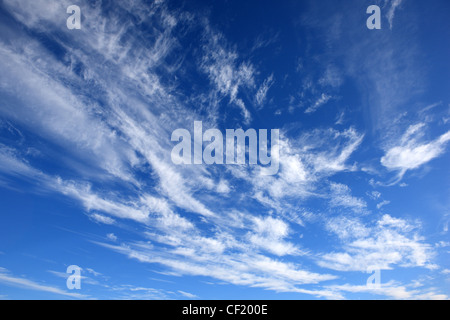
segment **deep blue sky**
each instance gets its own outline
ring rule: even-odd
[[[449,223],[450,59],[450,4],[447,0],[293,1],[106,1],[1,0],[0,11],[0,299],[446,299],[450,296]],[[280,171],[274,176],[262,176],[260,165],[174,165],[171,160],[171,133],[179,127],[193,132],[194,121],[203,121],[204,129],[280,129]],[[66,268],[74,264],[82,268],[82,290],[68,290]],[[81,8],[81,30],[68,30],[66,7],[74,4]],[[368,5],[381,7],[381,31],[366,28]],[[368,268],[379,268],[382,282],[378,288],[367,287]]]

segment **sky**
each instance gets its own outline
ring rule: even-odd
[[[449,299],[450,295],[450,183],[450,40],[449,0],[391,0],[213,1],[166,1],[0,0],[0,299]],[[279,129],[279,171],[274,175],[264,175],[264,167],[257,164],[175,164],[171,159],[173,131],[180,128],[193,132],[195,121],[201,121],[205,129]],[[68,266],[81,267],[81,290],[66,286]],[[381,29],[367,29],[368,6],[380,6]],[[80,6],[81,29],[67,28],[68,6]],[[367,284],[374,274],[379,276],[379,283]]]

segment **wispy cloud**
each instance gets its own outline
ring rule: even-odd
[[[194,294],[187,292],[179,290],[178,292],[184,297],[188,298],[189,299],[196,299],[199,297]]]
[[[109,233],[108,235],[107,233],[107,238],[112,241],[114,241],[114,242],[118,240],[118,237],[113,233]]]
[[[386,200],[383,201],[377,204],[377,209],[381,209],[382,207],[387,205],[390,204],[390,201]]]
[[[107,217],[103,215],[96,213],[93,214],[89,216],[94,220],[104,224],[111,225],[115,224],[116,222],[115,220],[109,217]]]
[[[431,291],[426,292],[419,290],[409,289],[407,286],[399,284],[393,281],[389,281],[391,282],[380,284],[378,288],[374,288],[364,285],[352,285],[348,284],[331,286],[327,287],[328,289],[333,290],[355,293],[366,293],[376,295],[380,295],[384,297],[388,297],[389,299],[404,300],[446,300],[448,299],[447,295],[438,293]]]
[[[56,287],[40,284],[31,280],[24,278],[16,277],[10,274],[8,270],[0,267],[0,282],[7,285],[26,289],[50,293],[69,297],[79,299],[85,299],[89,297],[82,294],[69,292]]]
[[[404,175],[407,170],[412,170],[416,169],[441,155],[445,151],[445,147],[450,139],[450,130],[433,141],[427,142],[423,141],[423,137],[425,132],[426,126],[423,122],[415,125],[411,125],[399,140],[398,145],[392,147],[387,150],[385,155],[381,159],[381,164],[390,170],[394,170],[399,172],[399,180]]]
[[[318,265],[336,270],[347,271],[359,271],[364,272],[369,267],[376,267],[380,269],[392,269],[394,265],[405,267],[411,266],[424,267],[432,269],[436,267],[431,261],[435,254],[435,252],[431,246],[423,242],[424,238],[419,235],[414,231],[418,226],[402,219],[392,217],[388,215],[383,215],[374,226],[366,226],[354,219],[348,219],[332,220],[328,226],[329,231],[337,234],[344,242],[345,251],[340,252],[326,253],[322,255],[318,258]]]
[[[265,79],[263,83],[258,90],[256,94],[256,103],[261,107],[263,106],[266,100],[267,96],[267,94],[270,88],[274,83],[273,74],[266,79]]]
[[[404,0],[391,0],[389,9],[387,13],[387,16],[391,30],[393,27],[393,22],[395,15],[396,10],[399,8],[403,1]]]
[[[251,119],[251,115],[242,99],[237,97],[241,88],[253,88],[255,85],[254,75],[255,71],[253,65],[247,61],[239,62],[237,51],[227,48],[227,44],[222,34],[215,32],[207,25],[205,37],[206,42],[203,48],[205,54],[202,60],[202,69],[207,73],[209,78],[215,85],[217,92],[224,96],[228,97],[231,104],[238,106],[241,110],[245,123],[248,124]]]
[[[331,188],[330,197],[330,205],[333,207],[345,207],[350,208],[358,212],[363,211],[367,205],[364,200],[352,196],[351,191],[349,187],[345,185],[336,183],[331,183],[330,188]]]
[[[367,265],[378,265],[382,268],[416,266],[433,268],[433,252],[415,225],[392,214],[379,217],[360,217],[367,211],[367,203],[348,182],[339,180],[345,174],[357,174],[361,168],[359,154],[366,150],[366,130],[358,126],[345,126],[355,116],[346,110],[336,117],[339,130],[326,125],[313,128],[295,123],[282,129],[280,145],[280,172],[274,176],[263,176],[259,167],[237,166],[175,166],[170,160],[170,132],[177,127],[190,128],[194,120],[204,119],[205,126],[248,125],[257,117],[252,113],[273,101],[275,77],[271,72],[264,74],[250,55],[241,54],[240,49],[206,19],[180,9],[169,10],[164,2],[119,1],[106,9],[98,4],[89,4],[81,31],[68,35],[62,15],[68,2],[40,1],[32,2],[4,1],[7,10],[24,28],[47,36],[49,45],[59,49],[54,52],[24,29],[0,24],[14,36],[0,40],[0,71],[7,81],[0,82],[2,120],[20,128],[7,127],[21,144],[0,142],[0,176],[32,183],[37,192],[60,193],[74,200],[92,221],[103,225],[101,249],[108,248],[144,263],[156,264],[175,274],[205,276],[229,283],[285,292],[293,292],[328,298],[343,298],[343,292],[364,292],[359,288],[342,287],[327,288],[328,281],[339,280],[337,272],[364,271]],[[335,42],[342,38],[342,17],[334,17],[324,25],[334,26],[332,35],[326,36],[326,47],[335,47],[333,54],[346,56],[335,64],[323,54],[318,74],[312,72],[302,80],[303,92],[293,99],[301,98],[307,114],[315,113],[336,97],[341,86],[350,78],[367,93],[371,119],[392,119],[393,111],[405,102],[417,78],[411,55],[398,55],[400,45],[387,52],[378,50],[363,39],[343,51]],[[431,142],[423,139],[424,124],[411,127],[395,144],[388,147],[380,162],[387,169],[400,172],[416,169],[442,154],[450,137],[449,131]],[[335,240],[332,251],[318,253],[299,240],[299,228],[311,227],[313,219]],[[124,298],[171,298],[175,295],[159,289],[117,285],[116,292]],[[31,137],[51,149],[34,152],[20,148],[29,143]],[[39,284],[15,278],[5,271],[1,274],[6,281],[43,289]],[[111,229],[121,227],[132,222],[135,233],[132,240]],[[308,201],[323,201],[331,216],[310,209]],[[383,293],[390,298],[406,296],[400,287]],[[190,41],[201,46],[188,53],[182,46]],[[375,194],[371,194],[379,209],[388,203]],[[257,38],[254,51],[272,43]],[[175,297],[197,298],[193,294],[177,290]],[[294,79],[277,77],[276,84],[285,86]],[[305,267],[312,261],[332,271]],[[401,1],[393,1],[391,22]],[[391,43],[382,37],[381,43]]]
[[[281,220],[274,219],[270,217],[266,218],[267,219],[254,218],[254,229],[249,235],[250,242],[276,255],[281,256],[291,254],[298,254],[298,249],[291,243],[284,241],[283,238],[287,237],[289,232],[289,228],[287,224]]]
[[[260,254],[253,253],[249,246],[245,251],[231,253],[243,245],[228,237],[224,238],[227,242],[218,242],[218,240],[196,239],[190,240],[186,237],[181,241],[176,241],[172,234],[168,239],[159,239],[166,241],[166,245],[185,244],[172,251],[172,255],[157,251],[143,243],[138,243],[116,246],[103,243],[99,244],[145,263],[156,263],[168,266],[178,273],[189,275],[204,276],[212,277],[229,283],[254,287],[260,287],[281,292],[297,292],[301,289],[295,285],[318,283],[337,278],[329,274],[321,274],[299,269],[292,263],[287,263],[269,258]],[[178,259],[173,254],[179,255],[183,259]],[[320,292],[310,294],[320,295]]]
[[[332,96],[329,95],[325,93],[323,93],[315,102],[314,104],[313,104],[305,110],[305,112],[306,114],[313,113],[318,110],[321,106],[325,105],[328,101],[332,99]]]

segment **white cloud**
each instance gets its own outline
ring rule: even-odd
[[[217,235],[215,239],[195,236],[191,234],[173,233],[163,237],[149,234],[152,240],[174,247],[174,250],[161,249],[143,242],[123,244],[119,246],[102,243],[97,244],[121,253],[145,263],[155,263],[164,265],[178,274],[212,277],[229,283],[254,287],[260,287],[281,292],[303,292],[304,289],[299,288],[295,285],[317,283],[337,278],[328,274],[320,274],[300,269],[294,263],[275,260],[258,253],[253,245],[240,242],[230,235],[225,234]],[[268,219],[255,220],[254,229],[272,240],[276,240],[286,236],[288,232],[286,224],[280,221]],[[318,296],[328,296],[329,293],[319,290],[308,293]],[[268,225],[272,220],[275,225]]]
[[[393,281],[386,283],[381,283],[379,287],[372,287],[365,285],[353,285],[349,284],[341,285],[327,286],[327,288],[331,290],[344,291],[354,293],[366,293],[376,295],[380,295],[386,297],[390,299],[403,300],[447,300],[448,298],[445,294],[441,294],[432,292],[425,292],[417,290],[409,290],[407,286],[401,285]]]
[[[352,170],[351,166],[346,165],[346,163],[350,157],[363,141],[364,135],[359,133],[354,128],[350,128],[341,132],[330,129],[323,131],[319,131],[313,132],[311,143],[305,142],[305,148],[313,148],[317,150],[308,155],[309,160],[314,166],[315,172],[323,174],[329,174],[341,171]]]
[[[42,136],[64,147],[75,156],[80,157],[92,165],[99,166],[111,174],[127,181],[135,182],[130,176],[127,164],[132,162],[135,156],[133,151],[104,123],[92,116],[96,111],[97,105],[85,103],[59,81],[63,71],[57,68],[61,63],[48,56],[43,57],[39,50],[43,49],[33,40],[27,43],[25,50],[27,55],[21,55],[8,48],[1,48],[0,55],[11,62],[7,64],[0,64],[0,70],[10,80],[1,84],[0,89],[13,100],[17,99],[13,108],[9,105],[1,109],[1,113],[15,122],[20,123],[37,132]],[[41,65],[29,67],[31,60],[41,61]],[[19,94],[18,87],[22,90],[27,90],[27,95]],[[26,114],[34,114],[33,121],[30,121]]]
[[[242,99],[237,98],[241,88],[254,88],[254,75],[255,71],[252,64],[248,62],[238,62],[238,55],[235,50],[227,48],[227,44],[225,39],[222,34],[213,31],[209,25],[205,25],[205,38],[207,39],[203,49],[205,53],[202,62],[202,68],[208,75],[211,82],[215,84],[216,90],[222,95],[229,97],[230,102],[241,108],[245,123],[250,123],[251,116]]]
[[[224,194],[228,194],[231,190],[230,186],[229,185],[225,180],[220,180],[219,184],[217,186],[217,192]]]
[[[91,274],[95,276],[96,277],[101,276],[102,274],[98,272],[91,268],[86,268],[86,271]]]
[[[333,207],[344,207],[351,208],[357,212],[361,212],[365,209],[367,205],[365,201],[359,198],[354,197],[351,195],[351,191],[349,187],[345,185],[337,183],[331,183],[330,186],[331,191],[330,194],[330,205]]]
[[[372,200],[376,200],[380,198],[381,197],[381,193],[378,191],[373,191],[367,195],[369,195],[369,196]]]
[[[194,294],[187,292],[179,290],[178,289],[178,293],[179,293],[183,296],[189,299],[199,299],[197,298],[199,297]]]
[[[64,22],[64,16],[60,13],[65,13],[67,8],[71,2],[66,0],[55,2],[48,0],[42,0],[30,1],[18,3],[13,0],[6,0],[5,4],[18,20],[30,27],[37,27],[46,22],[51,22],[53,23],[59,21]],[[65,28],[65,24],[61,23],[61,29]]]
[[[112,241],[114,242],[118,240],[117,236],[113,233],[109,233],[108,235],[107,233],[107,238]]]
[[[115,224],[116,222],[115,220],[109,217],[96,213],[92,214],[89,216],[96,221],[97,221],[104,224],[111,225]]]
[[[254,226],[253,231],[249,235],[250,242],[276,255],[280,256],[292,254],[298,254],[298,249],[291,243],[282,240],[289,235],[289,228],[287,224],[281,220],[270,217],[264,218],[254,218],[253,220]]]
[[[139,198],[132,201],[118,198],[119,197],[109,194],[110,200],[107,196],[99,194],[92,190],[92,186],[85,183],[78,183],[71,181],[66,181],[58,177],[49,176],[32,167],[27,163],[17,158],[17,154],[14,150],[7,148],[2,148],[0,144],[0,162],[6,165],[0,167],[0,172],[3,171],[8,174],[14,174],[31,178],[40,183],[42,188],[51,191],[60,193],[80,201],[87,211],[99,211],[118,218],[125,219],[130,219],[144,224],[148,224],[152,221],[162,228],[180,228],[184,230],[192,228],[192,224],[188,221],[172,211],[165,200],[144,194]],[[95,212],[89,216],[96,221],[106,224],[115,224],[116,221],[111,217]]]
[[[9,274],[8,270],[0,267],[0,282],[10,286],[22,288],[26,289],[56,294],[79,299],[85,299],[88,297],[82,294],[69,292],[63,290],[58,288],[47,285],[43,285],[28,279],[16,277]]]
[[[425,124],[420,123],[410,126],[408,129],[400,139],[399,144],[387,150],[386,154],[381,159],[381,164],[390,170],[398,170],[400,173],[400,178],[408,170],[416,169],[437,157],[439,157],[445,150],[446,145],[450,139],[450,131],[447,132],[431,142],[425,142],[421,140],[424,134]]]
[[[109,289],[114,292],[115,299],[124,300],[166,300],[173,299],[173,296],[177,297],[176,293],[169,291],[161,289],[142,287],[131,285],[120,285],[118,286],[113,286]]]
[[[377,209],[381,209],[382,207],[391,203],[390,201],[386,200],[383,201],[377,204]]]
[[[335,88],[339,87],[341,86],[343,82],[343,78],[340,71],[339,72],[338,68],[332,65],[328,65],[323,75],[319,80],[320,85],[329,86]]]
[[[89,211],[99,211],[104,212],[116,217],[124,219],[131,219],[146,224],[149,222],[149,214],[144,207],[140,207],[132,203],[124,204],[117,201],[107,199],[91,191],[91,187],[88,185],[78,185],[71,182],[66,182],[61,179],[57,179],[58,185],[58,190],[65,195],[72,197],[82,202],[83,206]],[[105,223],[110,224],[114,222],[110,219],[98,214],[93,218]]]
[[[262,204],[271,206],[281,212],[296,210],[289,207],[289,203],[285,201],[280,205],[279,201],[285,197],[304,198],[318,196],[316,190],[318,184],[328,177],[338,172],[355,170],[354,166],[347,165],[348,160],[361,143],[364,136],[351,128],[341,132],[332,129],[316,130],[304,134],[298,138],[286,138],[283,134],[279,142],[280,148],[280,169],[277,176],[265,176],[251,172],[234,169],[233,173],[236,177],[250,181],[255,189],[255,197],[259,199]],[[358,200],[358,206],[362,207],[362,200]]]
[[[83,99],[79,99],[79,92],[64,86],[60,83],[74,83],[84,88],[77,73],[71,67],[69,71],[63,61],[58,61],[51,55],[42,54],[46,49],[32,39],[16,44],[17,48],[26,44],[25,56],[5,49],[1,53],[16,64],[13,69],[9,63],[4,69],[10,79],[21,87],[29,87],[29,95],[16,94],[24,100],[17,105],[13,112],[7,108],[2,108],[8,115],[23,123],[46,138],[63,146],[91,165],[98,166],[118,178],[138,185],[142,182],[132,175],[133,169],[147,162],[160,178],[161,192],[182,208],[208,216],[214,215],[202,203],[193,197],[183,173],[172,166],[167,155],[170,145],[162,132],[171,132],[169,127],[160,125],[159,112],[172,116],[175,124],[181,119],[188,123],[192,113],[185,117],[186,111],[176,110],[178,103],[161,83],[156,73],[144,71],[153,69],[155,65],[163,64],[164,57],[176,46],[175,38],[170,34],[177,20],[165,11],[163,6],[155,5],[154,12],[147,17],[165,25],[164,32],[158,33],[156,42],[148,41],[144,50],[136,48],[132,38],[123,39],[131,24],[120,24],[114,17],[115,11],[109,19],[103,18],[97,8],[85,13],[88,17],[81,31],[84,39],[73,37],[77,45],[77,50],[61,41],[60,45],[67,51],[66,58],[70,60],[71,65],[82,65],[88,74],[84,74],[84,81],[95,82],[101,90],[105,90],[104,103],[107,107],[100,111],[95,102],[88,100],[89,92],[83,92]],[[101,58],[113,64],[116,71],[124,77],[119,77],[103,64],[98,62]],[[34,90],[36,83],[43,83],[45,90]],[[14,87],[3,83],[5,91],[14,92]],[[131,10],[125,3],[118,3],[119,9]],[[247,68],[242,67],[241,77],[247,79]],[[27,121],[30,112],[36,115],[33,122]],[[121,79],[127,79],[128,86],[124,86]],[[130,47],[137,49],[130,54]],[[72,166],[79,158],[68,164]],[[94,173],[98,179],[99,170]],[[134,10],[140,6],[133,4]],[[148,105],[154,106],[150,112]],[[31,64],[35,68],[27,68]]]
[[[265,79],[263,83],[258,90],[257,94],[256,95],[256,103],[260,106],[261,106],[265,103],[268,91],[273,84],[274,82],[273,78],[273,74],[266,79]]]
[[[360,238],[368,236],[370,233],[370,229],[367,228],[360,220],[356,218],[340,217],[334,217],[336,218],[327,219],[325,227],[330,232],[337,235],[340,239],[345,240]]]
[[[386,214],[382,216],[382,217],[377,223],[379,226],[384,227],[388,227],[397,229],[402,231],[403,232],[409,232],[419,227],[421,225],[418,223],[412,224],[405,220],[399,218],[395,218],[387,214]]]
[[[387,13],[387,17],[390,25],[391,30],[393,26],[393,21],[397,8],[402,4],[403,0],[391,0],[391,5]]]
[[[392,269],[394,265],[405,267],[423,267],[431,269],[435,269],[436,265],[432,264],[432,258],[436,255],[432,246],[423,242],[424,239],[414,231],[419,226],[417,223],[413,224],[405,220],[384,215],[374,226],[363,226],[359,223],[355,224],[354,219],[342,219],[338,220],[340,224],[339,228],[332,224],[327,229],[338,234],[343,241],[343,245],[344,251],[327,253],[323,254],[318,257],[318,264],[323,267],[343,271],[358,271],[365,272],[368,267],[376,267],[380,269]],[[344,230],[350,230],[355,229],[359,234],[354,234],[350,237]]]
[[[322,93],[322,95],[317,99],[315,103],[306,109],[305,112],[306,114],[313,113],[319,109],[319,108],[325,104],[331,99],[334,98],[328,94]]]

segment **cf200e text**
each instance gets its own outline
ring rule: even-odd
[[[183,307],[182,314],[185,315],[208,315],[212,318],[217,313],[225,313],[225,312],[229,315],[268,315],[268,305],[248,305],[242,304],[228,305],[225,310],[216,308],[218,307],[204,306],[198,307],[191,304],[190,303],[189,307]]]
[[[267,315],[267,305],[228,305],[226,309],[227,314],[234,315],[247,315],[245,314],[252,315]]]

